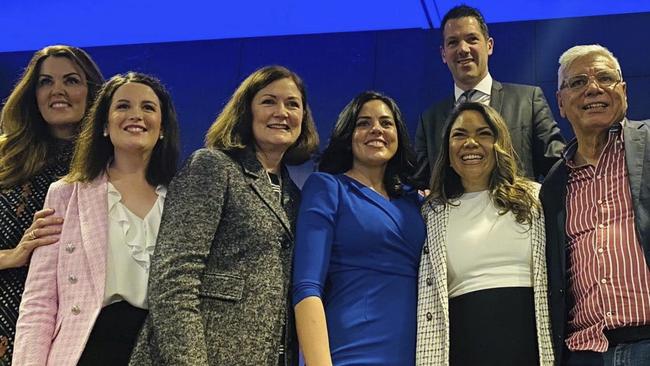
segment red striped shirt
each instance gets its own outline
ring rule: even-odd
[[[567,208],[566,232],[567,232],[569,261],[568,272],[570,287],[575,303],[569,314],[569,333],[566,343],[571,351],[584,350],[603,352],[609,347],[602,330],[650,324],[650,272],[636,234],[633,205],[629,184],[621,124],[616,123],[610,130],[607,143],[595,167],[591,165],[576,166],[572,159],[577,148],[577,142],[572,142],[567,148],[565,157],[569,173],[566,202]]]

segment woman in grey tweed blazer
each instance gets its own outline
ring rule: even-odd
[[[501,116],[493,108],[477,103],[466,103],[459,106],[452,114],[445,130],[445,138],[432,175],[431,192],[422,210],[427,228],[427,236],[420,263],[417,320],[416,365],[554,365],[548,313],[544,218],[537,196],[539,184],[529,181],[520,174],[506,125]]]
[[[294,327],[288,299],[294,237],[293,233],[300,192],[288,174],[285,165],[304,163],[318,146],[318,138],[307,102],[303,83],[296,74],[281,66],[269,66],[256,71],[243,81],[207,133],[205,147],[192,155],[170,185],[151,268],[149,287],[150,313],[131,358],[131,365],[192,365],[292,365],[295,361]]]

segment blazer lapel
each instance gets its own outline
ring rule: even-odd
[[[108,239],[107,231],[108,225],[107,189],[106,176],[102,176],[89,183],[83,183],[79,184],[78,197],[79,219],[82,241],[92,278],[95,291],[98,298],[102,299],[104,295],[105,280],[106,272],[106,254]]]
[[[493,80],[491,91],[490,102],[490,106],[497,110],[501,114],[502,110],[503,100],[503,89],[502,84],[495,80]]]
[[[625,156],[628,173],[628,178],[632,196],[633,202],[639,202],[641,198],[641,185],[643,181],[643,174],[644,172],[643,165],[645,157],[646,143],[647,136],[639,131],[640,124],[627,120],[624,125],[624,134]]]
[[[249,149],[246,149],[241,152],[241,162],[244,174],[248,177],[251,187],[260,198],[265,205],[270,209],[282,224],[289,238],[293,239],[292,229],[288,218],[278,198],[277,193],[272,190],[265,172],[261,164],[257,159],[253,151]],[[288,182],[283,182],[283,186],[290,183]],[[283,179],[289,178],[283,174]],[[285,192],[283,187],[283,196]],[[283,197],[283,201],[286,199]]]

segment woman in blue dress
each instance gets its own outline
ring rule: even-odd
[[[325,365],[413,365],[415,357],[417,286],[418,267],[426,228],[419,212],[420,198],[417,192],[404,185],[413,168],[412,152],[400,111],[392,99],[374,92],[364,92],[351,101],[340,114],[328,146],[322,155],[318,173],[313,173],[303,186],[303,198],[298,217],[293,282],[293,303],[295,307],[297,332],[305,363],[310,366]]]

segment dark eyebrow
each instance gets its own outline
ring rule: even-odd
[[[63,75],[64,78],[71,76],[78,76],[80,79],[81,77],[81,75],[79,73],[75,72],[71,72]],[[39,76],[40,77],[48,77],[52,78],[53,76],[49,74],[44,73],[40,73]]]

